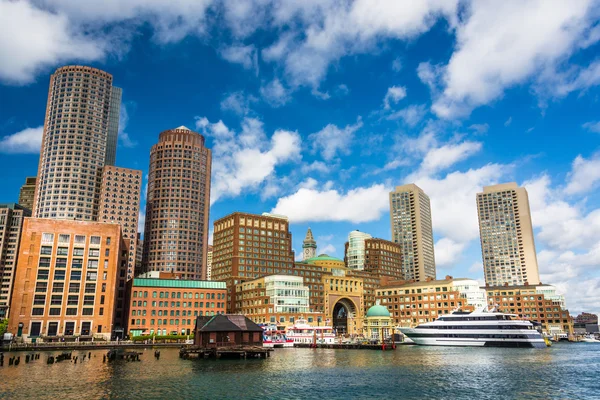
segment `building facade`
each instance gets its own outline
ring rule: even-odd
[[[569,335],[573,334],[573,320],[567,309],[562,307],[561,302],[552,299],[556,294],[554,285],[527,285],[511,286],[507,285],[497,286],[487,286],[484,288],[487,292],[488,302],[490,306],[495,306],[502,312],[515,314],[522,318],[540,323],[544,332],[552,336],[556,335],[565,334]]]
[[[212,245],[209,245],[208,248],[207,254],[206,273],[206,280],[212,280],[212,263],[213,249]]]
[[[25,184],[21,187],[19,197],[18,204],[30,210],[33,210],[35,195],[37,177],[27,177]]]
[[[189,335],[193,333],[196,320],[198,316],[212,316],[225,313],[226,288],[224,282],[216,282],[176,279],[165,279],[158,273],[152,272],[145,276],[138,277],[129,281],[128,285],[129,299],[129,307],[128,330],[130,336],[147,335],[163,335],[178,334]]]
[[[303,256],[302,260],[305,261],[308,259],[313,258],[317,256],[317,245],[310,228],[308,228],[307,233],[303,242],[303,252],[302,256]]]
[[[205,140],[203,136],[182,126],[175,129],[165,131],[160,134],[158,143],[151,147],[146,210],[144,242],[143,271],[179,272],[186,279],[205,279],[206,275],[205,269],[208,245],[208,228],[210,199],[211,151],[205,147]]]
[[[455,279],[447,275],[444,280],[431,280],[423,282],[400,282],[391,284],[377,290],[377,298],[383,306],[387,307],[390,312],[395,324],[401,326],[414,326],[437,319],[440,315],[448,314],[459,308],[466,311],[473,311],[479,303],[480,296],[485,296],[485,290],[479,288],[476,281],[468,279]],[[469,303],[470,298],[477,299],[475,304]],[[481,294],[474,296],[473,293],[477,291]]]
[[[358,256],[363,262],[362,267],[356,270],[364,270],[374,276],[381,277],[386,276],[393,280],[404,280],[402,260],[402,250],[399,244],[382,239],[376,238],[366,238],[360,246],[363,253]],[[346,250],[345,254],[350,254],[350,243],[346,242],[345,246]],[[345,259],[346,264],[350,269],[350,257],[347,255]],[[355,250],[354,254],[355,258],[357,253]]]
[[[103,170],[100,197],[100,207],[98,217],[99,222],[113,223],[121,226],[123,239],[128,241],[129,252],[127,264],[127,279],[134,277],[137,252],[138,223],[140,203],[140,193],[142,181],[142,171],[123,168],[107,165]]]
[[[38,171],[38,179],[33,210],[33,215],[37,218],[50,218],[75,220],[96,221],[98,213],[102,170],[106,160],[110,118],[118,118],[111,114],[113,96],[112,75],[99,69],[83,66],[65,66],[57,69],[51,77],[50,82]]]
[[[31,210],[18,204],[11,203],[9,204],[0,204],[0,319],[6,318],[9,313],[14,277],[17,265],[19,251],[19,247],[24,219],[31,216]]]
[[[539,275],[528,196],[525,188],[519,187],[514,182],[484,187],[483,192],[477,194],[477,203],[484,275],[486,285],[497,286],[506,284],[511,285],[539,284]]]
[[[353,270],[365,270],[365,260],[366,256],[365,247],[365,240],[373,237],[369,234],[356,230],[349,233],[348,237],[348,241],[345,246],[345,256],[344,260],[347,267]]]
[[[228,293],[228,312],[236,312],[236,285],[251,280],[268,275],[277,274],[290,274],[294,265],[294,253],[292,249],[292,237],[290,232],[287,218],[269,215],[259,215],[235,212],[214,222],[213,245],[213,260],[211,276],[212,281],[226,281]]]
[[[122,89],[114,86],[112,88],[110,105],[108,125],[107,140],[105,161],[105,165],[114,166],[116,162],[116,154],[118,137],[120,114],[120,110],[122,95]]]
[[[423,281],[436,278],[436,272],[430,199],[415,183],[396,187],[389,195],[390,205],[390,216],[392,241],[401,245],[403,260],[403,269],[404,275],[407,280]]]
[[[77,221],[26,218],[23,227],[9,319],[9,332],[14,333],[18,340],[30,341],[34,339],[52,340],[67,339],[90,340],[94,337],[110,340],[117,325],[117,288],[124,287],[125,280],[118,277],[125,272],[124,264],[127,251],[121,237],[120,225]]]
[[[370,341],[373,342],[381,343],[391,337],[394,332],[394,327],[390,312],[386,307],[377,304],[368,309],[363,322],[363,336]]]

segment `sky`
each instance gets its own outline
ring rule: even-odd
[[[149,151],[161,131],[184,125],[204,135],[213,153],[210,222],[236,211],[287,214],[298,258],[307,227],[311,227],[321,252],[342,258],[348,232],[357,229],[390,240],[389,193],[397,184],[416,183],[430,196],[438,279],[447,275],[483,279],[475,196],[487,185],[514,181],[528,189],[541,282],[556,285],[565,296],[570,313],[600,312],[600,51],[599,1],[506,0],[478,2],[455,0],[391,1],[375,0],[235,1],[213,0],[105,0],[99,3],[75,0],[0,1],[0,202],[15,202],[26,176],[36,176],[50,74],[58,67],[74,63],[93,66],[113,74],[115,85],[123,88],[117,166],[148,171]]]

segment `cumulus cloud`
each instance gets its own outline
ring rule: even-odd
[[[572,169],[568,176],[568,183],[564,192],[571,195],[584,193],[595,187],[600,179],[600,153],[593,154],[590,159],[585,159],[579,154],[572,163]]]
[[[242,116],[248,114],[251,110],[251,104],[256,102],[257,100],[254,96],[250,95],[245,95],[244,91],[238,91],[227,94],[223,99],[220,104],[220,109],[223,111],[230,111],[238,115]]]
[[[392,120],[397,120],[399,119],[409,126],[412,127],[416,126],[420,122],[421,122],[427,113],[427,109],[426,105],[422,104],[420,105],[411,105],[399,110],[394,112],[387,116],[387,119]]]
[[[238,196],[244,190],[255,190],[262,186],[275,172],[277,166],[299,159],[301,146],[301,139],[299,133],[283,130],[276,130],[269,139],[264,131],[262,122],[254,118],[243,118],[239,134],[230,129],[221,121],[212,124],[206,117],[196,117],[196,128],[206,134],[213,142],[213,154],[211,196],[211,204],[224,197]]]
[[[132,139],[131,139],[129,135],[125,130],[127,128],[129,121],[129,116],[126,105],[125,103],[121,103],[120,108],[119,122],[118,135],[118,140],[120,144],[124,147],[131,148],[136,147],[138,143]]]
[[[402,69],[402,62],[400,58],[401,57],[397,57],[393,60],[391,68],[395,72],[400,72]]]
[[[258,75],[258,53],[254,45],[234,45],[232,46],[225,47],[220,50],[221,57],[228,61],[232,63],[236,63],[242,65],[246,69],[254,69]]]
[[[35,128],[27,128],[11,135],[5,136],[0,139],[0,153],[25,154],[35,154],[40,152],[43,134],[43,125]]]
[[[467,243],[458,243],[448,238],[444,237],[436,242],[434,247],[435,249],[435,261],[436,267],[445,268],[455,266],[460,259],[463,251]]]
[[[293,194],[280,198],[271,212],[288,216],[293,223],[312,221],[346,221],[356,223],[378,220],[389,208],[388,195],[391,188],[381,184],[376,184],[369,187],[361,187],[344,192],[325,187],[321,188],[300,188]]]
[[[405,98],[407,94],[406,88],[402,86],[393,86],[388,88],[385,96],[383,101],[385,110],[390,110],[392,102],[394,104]]]
[[[291,91],[285,87],[283,85],[279,79],[276,78],[260,88],[260,93],[263,99],[270,105],[275,108],[283,106],[291,100]]]
[[[313,153],[319,152],[325,161],[331,161],[337,156],[343,154],[347,155],[350,154],[350,150],[355,132],[362,127],[363,123],[360,119],[353,125],[348,125],[342,129],[333,124],[329,124],[318,132],[310,134],[308,138],[311,143],[312,141],[312,149]]]

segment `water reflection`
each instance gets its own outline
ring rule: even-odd
[[[600,393],[597,371],[600,367],[600,345],[560,344],[545,350],[452,348],[405,346],[393,351],[306,349],[277,349],[271,358],[264,360],[180,360],[176,349],[161,349],[161,360],[154,359],[152,348],[144,351],[139,362],[102,363],[103,350],[92,351],[92,359],[81,362],[84,351],[72,353],[80,357],[77,364],[67,361],[51,365],[46,364],[47,356],[58,352],[44,353],[39,360],[24,364],[25,353],[19,353],[22,363],[17,367],[0,367],[0,398],[59,398],[63,399],[98,398],[200,398],[223,399],[235,397],[264,399],[277,398],[398,398],[408,399],[425,398],[464,398],[493,399],[532,398],[536,399],[593,398]],[[5,354],[6,359],[17,353]]]

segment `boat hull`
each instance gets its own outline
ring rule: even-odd
[[[449,332],[430,332],[431,330],[420,329],[402,328],[401,332],[413,341],[416,345],[431,346],[452,346],[475,347],[502,347],[525,348],[546,348],[547,344],[541,336],[527,339],[505,338],[481,337],[443,337]],[[531,332],[510,332],[516,335],[526,333],[531,334]],[[478,333],[477,336],[485,336],[485,334]],[[492,333],[488,336],[494,336]],[[453,336],[460,336],[458,334]]]

